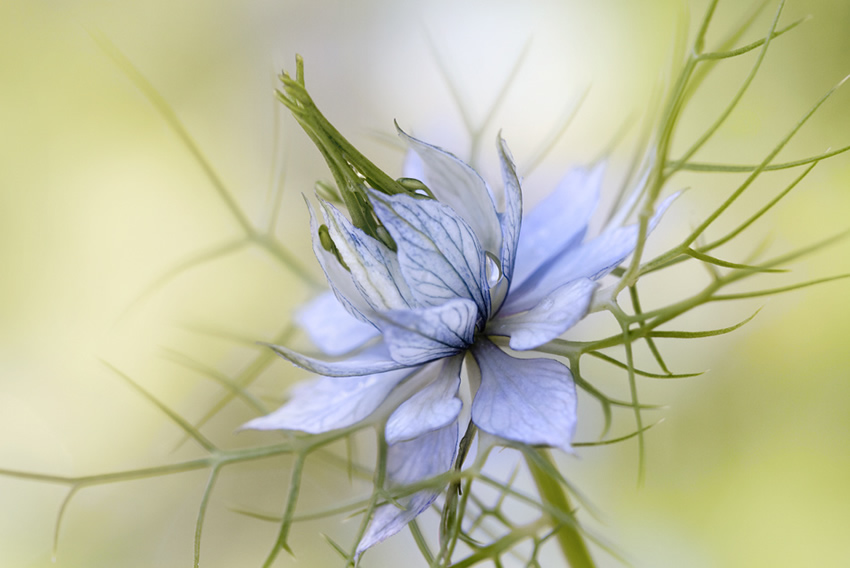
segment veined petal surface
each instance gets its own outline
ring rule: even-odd
[[[598,283],[587,278],[581,278],[557,288],[529,310],[504,316],[504,311],[488,323],[487,332],[494,335],[510,336],[510,347],[515,350],[526,350],[535,348],[559,336],[579,321],[586,314]]]
[[[400,405],[390,416],[385,429],[385,438],[389,444],[413,439],[426,433],[443,427],[455,421],[463,405],[457,395],[460,383],[460,374],[463,356],[456,356],[442,360],[441,364],[424,369],[417,379],[431,382]]]
[[[268,415],[254,419],[244,425],[244,429],[273,430],[296,430],[314,434],[322,433],[351,426],[365,419],[377,409],[395,387],[415,371],[410,369],[402,369],[385,373],[354,377],[323,377],[298,385],[293,389],[291,399],[277,410]]]
[[[464,299],[451,299],[440,305],[421,309],[391,311],[381,314],[378,324],[381,328],[391,357],[398,362],[408,365],[416,365],[439,358],[453,355],[466,348],[473,340],[475,327],[478,317],[478,309],[474,302]]]
[[[376,310],[401,309],[416,306],[410,300],[410,291],[401,273],[396,254],[382,243],[366,234],[355,226],[337,209],[327,202],[322,202],[329,233],[345,263],[349,268],[351,280],[371,307]]]
[[[318,224],[312,205],[305,199],[310,216],[310,223],[313,251],[325,275],[331,290],[345,310],[355,318],[367,324],[373,323],[369,315],[374,312],[354,285],[348,272],[341,266],[336,258],[322,247],[318,231]]]
[[[465,220],[478,236],[484,249],[495,253],[500,250],[501,233],[495,205],[491,194],[481,176],[467,164],[450,153],[412,137],[399,130],[399,134],[420,159],[419,163],[408,157],[405,174],[419,179],[427,185],[438,201],[446,204]]]
[[[571,451],[571,443],[576,425],[576,409],[577,401],[575,387],[570,371],[565,365],[551,359],[517,359],[505,353],[491,342],[480,338],[471,349],[479,369],[481,382],[472,405],[472,420],[482,430],[504,439],[531,445],[545,445]]]
[[[410,441],[397,443],[388,447],[387,470],[388,485],[395,487],[412,484],[449,471],[454,460],[458,441],[458,430],[457,423],[453,423],[448,426],[421,436]],[[439,490],[424,490],[398,500],[400,507],[393,504],[383,504],[376,509],[367,529],[356,550],[355,559],[372,546],[379,543],[403,529],[408,523],[430,506],[439,494]]]
[[[505,194],[505,211],[498,215],[502,234],[501,257],[501,270],[507,281],[509,286],[513,279],[514,270],[522,224],[522,198],[520,185],[512,155],[505,141],[499,137],[499,154]]]
[[[414,297],[422,304],[428,306],[439,305],[450,299],[465,298],[474,301],[484,318],[489,313],[490,299],[486,284],[484,252],[473,230],[449,207],[433,200],[415,198],[405,195],[373,196],[372,203],[377,215],[397,244],[399,264]]]
[[[410,366],[393,360],[385,343],[381,342],[345,359],[337,361],[329,361],[305,355],[284,346],[267,344],[276,353],[299,367],[306,369],[317,374],[335,377],[345,377],[358,376],[376,373],[381,373]]]

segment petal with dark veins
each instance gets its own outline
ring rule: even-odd
[[[463,356],[456,356],[445,360],[423,371],[416,380],[430,381],[426,386],[402,403],[390,416],[385,429],[385,439],[391,444],[412,439],[434,430],[441,428],[455,421],[462,407],[462,402],[457,396],[460,383],[460,374]]]
[[[448,426],[421,436],[410,441],[397,443],[389,447],[387,459],[387,470],[388,486],[398,487],[422,481],[450,470],[454,461],[458,440],[458,427],[456,422]],[[400,531],[412,520],[428,508],[438,495],[442,487],[431,490],[424,490],[397,500],[398,505],[390,503],[379,506],[375,511],[367,529],[356,550],[355,561],[368,549]]]
[[[501,234],[495,206],[492,196],[485,182],[475,170],[452,154],[408,135],[399,129],[399,134],[419,159],[418,163],[409,156],[405,173],[411,177],[417,177],[427,185],[437,200],[451,207],[476,233],[484,249],[495,253],[500,250]]]
[[[598,284],[592,280],[583,278],[561,286],[545,297],[532,308],[515,314],[505,315],[505,310],[489,322],[486,329],[489,334],[510,337],[510,347],[515,350],[526,350],[535,348],[561,335],[580,320],[587,312]]]
[[[379,241],[367,235],[355,226],[338,210],[328,203],[322,201],[322,205],[330,235],[349,271],[351,279],[363,297],[374,310],[400,309],[416,307],[416,303],[411,301],[410,291],[401,273],[396,253]]]
[[[414,297],[425,306],[439,305],[450,299],[465,298],[477,303],[479,313],[486,317],[489,313],[490,300],[486,278],[484,252],[477,237],[469,225],[450,208],[434,200],[414,198],[406,195],[385,196],[373,194],[372,201],[375,212],[398,245],[398,257],[401,269]]]
[[[381,342],[362,351],[339,361],[329,361],[305,355],[284,346],[267,344],[277,354],[299,367],[303,368],[320,375],[336,377],[344,377],[359,376],[384,372],[409,367],[410,365],[393,360],[385,343]]]
[[[504,439],[531,445],[542,445],[560,448],[569,452],[576,425],[577,400],[574,382],[568,368],[555,360],[542,358],[534,359],[517,359],[505,353],[491,342],[480,338],[471,349],[480,372],[480,384],[472,405],[472,420],[482,430]]]
[[[290,400],[271,414],[251,420],[241,428],[245,429],[270,430],[294,430],[317,434],[351,426],[365,419],[377,409],[395,387],[416,370],[402,369],[383,373],[352,377],[321,377],[298,385],[292,391]]]
[[[512,156],[505,141],[500,136],[498,144],[502,175],[505,193],[505,211],[498,215],[501,227],[502,237],[501,256],[502,272],[509,283],[513,280],[513,276],[522,224],[522,198],[520,184]]]
[[[365,323],[372,324],[370,316],[374,310],[368,304],[354,285],[348,272],[340,264],[334,255],[324,249],[321,243],[318,231],[318,224],[312,205],[305,199],[310,216],[310,225],[313,251],[324,273],[332,292],[346,311],[357,319]]]
[[[436,359],[453,355],[466,348],[473,340],[478,314],[477,306],[471,301],[464,299],[452,299],[438,306],[409,310],[397,310],[380,314],[378,324],[382,331],[391,357],[398,362],[408,365],[415,365]]]

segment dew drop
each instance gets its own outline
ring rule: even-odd
[[[496,257],[489,252],[485,252],[485,267],[488,284],[489,287],[493,287],[498,283],[502,276],[501,263]]]

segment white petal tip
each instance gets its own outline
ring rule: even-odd
[[[251,420],[242,425],[235,430],[236,434],[248,430],[261,430],[259,431],[275,430],[282,429],[270,423],[267,416],[263,416]]]

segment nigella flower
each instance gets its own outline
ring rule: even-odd
[[[375,238],[357,227],[330,202],[320,202],[325,223],[320,226],[311,207],[313,248],[332,289],[299,311],[297,320],[319,349],[335,360],[311,357],[281,346],[273,347],[283,358],[322,376],[295,388],[289,401],[275,412],[247,423],[246,428],[294,430],[318,434],[369,420],[382,425],[388,447],[387,478],[392,485],[411,484],[450,470],[456,455],[462,402],[458,395],[464,365],[472,398],[470,418],[477,429],[509,442],[570,450],[576,423],[576,389],[569,368],[552,358],[516,358],[492,342],[492,337],[508,337],[511,350],[530,351],[563,334],[587,313],[599,280],[623,262],[636,246],[638,226],[610,226],[595,238],[587,238],[588,221],[598,202],[603,167],[573,170],[549,196],[523,218],[520,186],[510,153],[502,139],[498,144],[504,190],[504,211],[498,212],[488,186],[472,168],[453,155],[401,133],[412,150],[404,174],[421,181],[422,191],[390,195],[365,189],[374,214],[391,239]],[[393,504],[379,506],[356,554],[399,531],[436,499],[437,492],[424,490]]]

